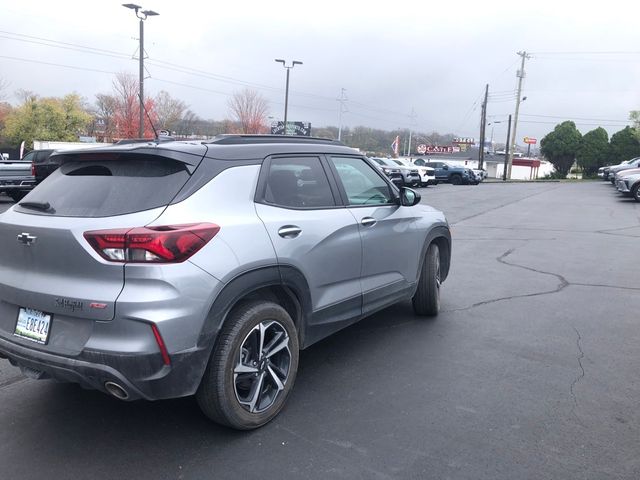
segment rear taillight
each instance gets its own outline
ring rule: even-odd
[[[31,168],[31,176],[34,176],[35,178],[36,172],[35,165],[32,161]]]
[[[100,256],[106,260],[114,262],[159,263],[178,263],[186,260],[199,250],[219,232],[220,226],[210,223],[131,228],[127,229],[115,229],[85,232],[84,237]]]

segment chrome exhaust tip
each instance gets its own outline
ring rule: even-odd
[[[111,381],[106,381],[104,386],[108,393],[121,400],[126,400],[129,398],[129,394],[127,392],[123,387],[116,383]]]

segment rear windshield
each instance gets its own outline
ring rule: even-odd
[[[27,204],[50,204],[48,209],[18,206],[14,208],[24,213],[74,217],[102,217],[127,214],[168,205],[189,178],[185,165],[177,161],[161,157],[120,156],[117,160],[105,161],[72,161],[64,164],[28,195],[23,201]]]

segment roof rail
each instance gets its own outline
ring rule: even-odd
[[[202,143],[207,144],[234,145],[247,144],[282,143],[300,143],[317,144],[319,143],[343,146],[342,142],[326,138],[318,137],[283,135],[260,135],[228,134],[219,134],[211,140]]]

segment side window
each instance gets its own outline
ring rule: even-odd
[[[36,154],[36,163],[44,163],[47,159],[49,156],[51,152],[47,151],[38,151]]]
[[[25,155],[22,159],[24,161],[29,161],[33,162],[35,160],[36,156],[36,152],[34,151],[32,151]]]
[[[277,158],[271,159],[267,174],[264,200],[268,203],[284,207],[303,208],[323,208],[335,206],[335,201],[325,172],[318,157],[303,157],[301,158]]]
[[[347,195],[348,201],[350,205],[367,205],[386,204],[393,203],[394,199],[391,190],[389,186],[374,169],[361,158],[345,157],[331,157],[331,160],[336,169]]]
[[[418,166],[423,166],[427,163],[422,159],[418,159],[416,160],[415,160],[414,164]]]

